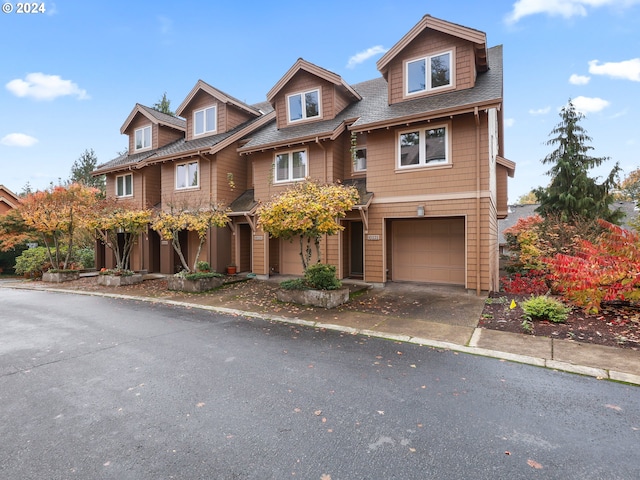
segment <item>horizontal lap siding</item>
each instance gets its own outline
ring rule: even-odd
[[[335,88],[333,84],[304,71],[300,71],[286,84],[286,88],[280,91],[274,100],[277,114],[277,124],[278,128],[284,128],[290,125],[288,118],[288,114],[287,95],[298,93],[319,88],[321,97],[321,109],[322,119],[330,119],[335,117],[336,111],[336,100],[334,92]],[[295,122],[296,126],[306,121],[299,121]],[[317,117],[309,121],[318,121]],[[342,99],[339,103],[343,103]]]

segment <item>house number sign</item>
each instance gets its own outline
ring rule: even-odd
[[[367,240],[372,241],[379,241],[380,239],[380,235],[367,235]]]

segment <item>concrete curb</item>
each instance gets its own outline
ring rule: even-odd
[[[455,343],[405,335],[401,335],[366,329],[361,329],[340,325],[306,320],[295,317],[289,317],[259,313],[222,307],[203,305],[180,301],[149,297],[142,297],[112,293],[96,292],[90,292],[79,290],[69,290],[54,288],[36,288],[18,285],[0,285],[0,288],[46,291],[51,292],[104,297],[140,301],[158,304],[163,304],[186,308],[194,308],[229,315],[260,319],[276,322],[341,332],[353,335],[360,335],[446,350],[498,359],[571,373],[640,386],[640,375],[575,364],[541,357],[504,352],[497,350],[478,347],[483,329],[475,328],[467,345],[460,345]]]

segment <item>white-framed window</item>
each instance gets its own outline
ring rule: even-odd
[[[448,51],[429,56],[407,61],[405,64],[406,95],[410,95],[435,90],[452,86],[452,73],[453,69],[452,62],[453,55],[452,51]]]
[[[281,153],[275,155],[274,170],[275,170],[274,174],[275,182],[286,182],[302,180],[307,176],[307,150],[295,150]]]
[[[352,149],[353,172],[365,172],[367,168],[367,150],[366,146],[367,140],[367,133],[357,133],[352,139]]]
[[[212,106],[203,109],[194,111],[193,117],[194,121],[194,126],[193,135],[196,136],[208,133],[215,132],[217,129],[217,117],[216,119],[217,110],[216,106]]]
[[[144,149],[151,148],[151,138],[152,132],[150,124],[149,126],[144,127],[136,129],[134,133],[134,150],[140,150]]]
[[[358,147],[355,151],[354,165],[353,172],[362,172],[366,171],[367,167],[366,147]]]
[[[133,195],[133,186],[132,173],[122,175],[116,177],[116,197],[128,197]]]
[[[196,161],[176,165],[176,189],[184,189],[198,187],[199,185],[199,163]]]
[[[308,91],[294,94],[287,96],[288,116],[289,122],[293,122],[322,116],[321,115],[320,96],[320,90],[318,89]]]
[[[447,125],[436,125],[426,128],[418,128],[399,132],[398,137],[398,169],[427,166],[440,165],[450,163],[449,156],[449,138]]]

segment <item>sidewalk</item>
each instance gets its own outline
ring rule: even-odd
[[[2,282],[0,288],[18,288],[59,291],[78,294],[99,295],[198,308],[217,312],[333,330],[394,340],[496,358],[606,379],[640,385],[640,355],[637,351],[479,328],[478,323],[486,300],[461,288],[399,283],[391,283],[383,288],[371,288],[359,283],[344,282],[356,295],[347,305],[331,310],[277,303],[273,300],[278,278],[271,281],[248,280],[205,294],[189,294],[149,288],[153,281],[145,281],[145,287],[97,288],[91,278],[65,284],[52,285],[39,282]]]

